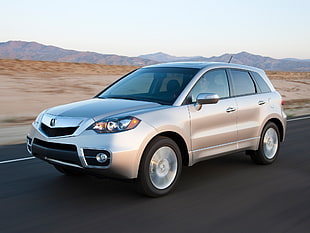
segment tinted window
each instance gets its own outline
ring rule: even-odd
[[[137,82],[133,79],[130,79],[127,83],[126,81],[126,85],[119,85],[117,89],[115,91],[114,89],[113,95],[119,95],[125,93],[128,95],[146,94],[147,93],[149,92],[152,84],[154,80],[154,75],[150,73],[142,73],[139,77],[139,82]]]
[[[142,68],[131,73],[122,79],[118,81],[109,87],[97,96],[99,98],[108,98],[129,99],[153,102],[156,102],[162,104],[173,104],[176,99],[188,83],[192,78],[200,69],[182,68],[170,68],[166,67],[162,68],[158,67],[148,68]]]
[[[234,95],[236,96],[253,94],[257,92],[256,91],[255,85],[250,75],[247,71],[235,70],[232,69],[231,71],[233,84]]]
[[[229,97],[229,87],[226,72],[223,68],[218,70],[212,70],[203,75],[200,80],[196,83],[189,95],[188,98],[190,103],[192,103],[196,102],[196,100],[197,96],[201,93],[214,93],[218,94],[220,98],[224,98]]]
[[[271,91],[269,87],[262,77],[257,73],[255,72],[250,73],[252,74],[261,91],[263,93],[269,92]]]

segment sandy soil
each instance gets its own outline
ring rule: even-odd
[[[288,116],[295,116],[306,115],[310,114],[310,72],[276,72],[266,72],[277,91],[279,91],[284,101],[284,110]]]
[[[43,110],[53,106],[91,98],[99,92],[105,87],[128,72],[137,68],[133,66],[116,66],[89,64],[49,62],[10,60],[0,60],[0,78],[1,82],[0,91],[0,127],[4,127],[29,124],[35,117],[39,113]],[[310,114],[310,73],[298,72],[269,72],[267,73],[275,87],[282,95],[285,102],[285,110],[289,116],[293,116]]]

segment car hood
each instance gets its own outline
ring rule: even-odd
[[[55,107],[48,109],[46,113],[52,115],[57,116],[68,117],[91,118],[97,121],[103,118],[109,117],[125,113],[129,113],[135,111],[153,108],[158,108],[163,105],[156,103],[150,102],[138,101],[119,99],[103,99],[96,98],[92,99],[68,104]]]

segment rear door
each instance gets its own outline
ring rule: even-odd
[[[234,69],[230,69],[230,78],[232,85],[232,93],[236,100],[238,112],[237,113],[238,144],[238,148],[253,148],[253,146],[257,145],[260,134],[260,128],[266,114],[268,107],[269,102],[267,93],[263,93],[260,89],[251,72],[244,70]]]

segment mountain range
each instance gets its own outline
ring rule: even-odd
[[[0,59],[13,59],[30,60],[49,61],[70,62],[81,63],[91,63],[113,65],[128,65],[141,66],[165,62],[188,61],[219,62],[227,62],[231,59],[232,63],[254,66],[265,70],[282,71],[305,71],[310,72],[310,59],[297,59],[293,58],[281,59],[274,59],[274,58],[251,54],[247,52],[242,52],[234,54],[224,54],[220,56],[206,57],[201,56],[187,57],[182,56],[180,57],[167,54],[161,52],[134,57],[122,56],[111,54],[103,54],[92,52],[82,52],[80,51],[63,49],[58,47],[44,45],[36,42],[14,41],[10,41],[6,42],[0,42]]]
[[[264,70],[275,71],[297,71],[310,72],[310,59],[301,60],[303,59],[296,59],[292,58],[286,59],[276,59],[269,57],[265,57],[258,55],[251,54],[246,52],[242,52],[235,54],[226,54],[219,56],[215,56],[208,58],[200,56],[192,57],[177,57],[166,54],[160,52],[152,54],[139,56],[141,58],[152,60],[159,62],[186,61],[192,61],[215,62],[227,62],[231,61],[233,63],[245,65],[252,66],[260,68]]]
[[[63,49],[58,47],[45,45],[35,42],[13,41],[6,42],[0,43],[0,58],[5,59],[16,59],[27,60],[48,61],[67,62],[84,63],[93,63],[97,64],[118,65],[127,65],[142,66],[147,65],[154,64],[154,61],[149,60],[137,57],[129,57],[110,54],[103,54],[92,52],[82,52],[80,51]]]

